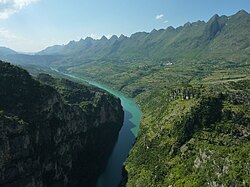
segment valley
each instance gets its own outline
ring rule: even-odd
[[[68,86],[85,82],[110,93],[93,89],[104,94],[106,98],[119,97],[124,110],[124,122],[118,137],[118,129],[116,129],[116,140],[109,149],[110,153],[103,165],[99,178],[92,179],[97,183],[97,187],[116,187],[121,180],[120,186],[135,187],[161,187],[188,186],[193,187],[207,186],[211,187],[224,186],[242,186],[246,187],[250,185],[250,36],[250,14],[243,9],[230,16],[220,16],[216,14],[207,21],[189,22],[177,28],[171,27],[163,29],[135,33],[128,37],[123,35],[94,39],[90,37],[76,41],[72,41],[65,45],[58,45],[49,47],[33,55],[18,54],[4,48],[5,53],[0,55],[1,59],[8,61],[26,69],[36,78],[57,89],[59,93],[68,96],[68,92],[74,95],[74,89],[61,89],[61,83],[52,84],[54,80],[44,74],[49,74],[61,79],[68,78],[71,82]],[[76,103],[84,112],[89,111],[89,105],[93,105],[99,115],[100,110],[99,105],[92,104],[95,99],[88,98],[85,102]],[[72,97],[66,97],[66,101]],[[100,136],[106,138],[105,134]],[[110,113],[114,115],[110,108]]]
[[[113,186],[118,186],[122,178],[122,174],[123,164],[128,156],[129,153],[136,139],[139,130],[139,126],[141,118],[141,112],[139,108],[135,102],[131,99],[120,93],[110,89],[96,82],[81,78],[78,77],[71,74],[61,73],[55,69],[51,69],[58,73],[62,74],[66,76],[82,82],[86,82],[91,85],[99,88],[104,90],[117,97],[120,98],[121,102],[124,112],[124,116],[123,125],[119,133],[118,141],[116,142],[108,161],[103,172],[99,177],[97,181],[96,187]]]

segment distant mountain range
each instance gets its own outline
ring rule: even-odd
[[[0,56],[10,55],[17,54],[17,52],[11,49],[4,47],[0,47]]]
[[[199,56],[203,57],[209,55],[217,56],[218,53],[224,57],[232,56],[232,52],[237,53],[245,57],[250,54],[250,50],[249,46],[250,40],[250,14],[243,10],[242,10],[232,16],[222,16],[214,15],[208,22],[200,21],[192,23],[187,23],[183,26],[177,28],[169,27],[166,29],[154,30],[150,33],[142,32],[135,33],[129,37],[122,35],[118,37],[114,35],[109,40],[104,36],[99,40],[95,40],[89,37],[84,40],[82,38],[79,42],[72,41],[65,45],[60,46],[58,45],[50,47],[36,54],[39,55],[76,55],[83,59],[114,58],[114,57],[133,58],[175,58],[176,56],[181,57],[194,57]]]
[[[122,35],[118,37],[114,35],[108,40],[104,35],[101,39],[97,40],[88,37],[79,41],[72,41],[65,45],[57,45],[49,47],[39,52],[32,56],[26,55],[17,55],[15,51],[9,50],[5,48],[5,50],[0,50],[0,57],[4,56],[3,60],[23,62],[34,63],[34,61],[40,64],[45,62],[50,63],[63,59],[66,63],[72,63],[76,64],[80,61],[82,62],[103,59],[109,60],[120,59],[158,59],[179,58],[192,59],[196,58],[209,59],[215,59],[238,60],[243,61],[250,57],[250,15],[247,11],[242,10],[231,16],[222,16],[214,15],[208,22],[200,21],[186,24],[177,28],[169,27],[167,29],[153,30],[149,33],[144,32],[140,32],[133,34],[129,37]]]

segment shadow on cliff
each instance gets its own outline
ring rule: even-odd
[[[112,187],[116,187],[119,183],[122,177],[122,170],[123,164],[127,158],[128,155],[134,143],[136,138],[134,134],[132,133],[131,129],[133,129],[136,125],[131,122],[132,117],[132,113],[126,110],[124,110],[124,122],[119,134],[119,136],[112,153],[109,159],[105,169],[104,171],[99,178],[96,187],[108,187],[106,186]]]

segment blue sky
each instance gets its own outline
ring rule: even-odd
[[[129,36],[133,33],[140,31],[145,31],[149,32],[154,29],[166,28],[169,26],[177,27],[189,21],[205,20],[206,21],[215,14],[224,15],[231,15],[242,9],[250,12],[250,0],[0,0],[0,46],[5,46],[18,51],[32,52],[41,50],[48,46],[56,44],[66,44],[72,40],[78,40],[90,36],[97,39],[103,35],[109,36],[114,34],[118,35],[123,34]]]

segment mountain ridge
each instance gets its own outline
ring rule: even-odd
[[[59,50],[55,50],[56,53],[51,52],[52,46],[37,53],[37,55],[51,55],[56,54],[66,56],[72,56],[76,55],[83,60],[88,59],[93,59],[91,60],[100,59],[121,57],[124,58],[138,58],[143,56],[145,58],[173,58],[178,53],[184,53],[178,56],[191,55],[189,56],[194,57],[193,53],[198,53],[200,57],[204,57],[204,53],[200,53],[200,49],[206,49],[206,47],[217,47],[212,43],[218,43],[218,37],[225,34],[230,27],[234,27],[234,30],[230,30],[235,39],[241,35],[237,36],[237,32],[241,33],[248,28],[246,28],[241,31],[243,27],[238,23],[243,22],[248,23],[250,20],[250,14],[243,10],[241,10],[231,16],[226,16],[224,15],[220,16],[216,14],[206,22],[199,20],[191,23],[189,22],[181,26],[175,28],[171,26],[165,29],[160,29],[158,30],[154,29],[150,32],[137,32],[128,37],[122,35],[118,38],[115,34],[109,40],[104,36],[100,39],[96,40],[89,37],[77,41],[71,42],[66,45],[62,45]],[[232,39],[223,37],[224,42],[232,43]],[[220,52],[223,53],[224,47],[220,46]],[[212,50],[205,50],[209,54]],[[236,49],[238,49],[233,45],[229,46]],[[244,20],[239,22],[239,18]],[[247,38],[247,42],[249,42],[250,38]],[[238,25],[238,28],[233,26]],[[55,49],[60,47],[55,46]],[[241,50],[237,50],[241,53]]]
[[[241,62],[249,60],[250,52],[250,36],[249,32],[250,28],[250,14],[244,10],[240,10],[236,14],[229,16],[222,15],[222,16],[215,15],[206,22],[200,20],[191,23],[189,22],[181,26],[175,28],[170,26],[165,29],[153,30],[150,32],[137,32],[128,37],[121,34],[119,37],[115,35],[108,39],[104,36],[99,39],[94,39],[90,37],[76,41],[71,41],[65,45],[57,45],[48,47],[34,55],[16,54],[0,54],[0,58],[5,61],[14,62],[18,64],[29,64],[43,66],[51,65],[55,67],[62,66],[67,67],[76,66],[86,62],[99,61],[107,62],[110,61],[130,61],[151,60],[155,61],[170,60],[179,60],[184,59],[191,60],[195,59],[210,60],[216,60],[239,61]],[[59,63],[63,61],[65,63]]]
[[[17,52],[9,48],[5,47],[0,47],[0,55],[10,55],[17,54]]]

